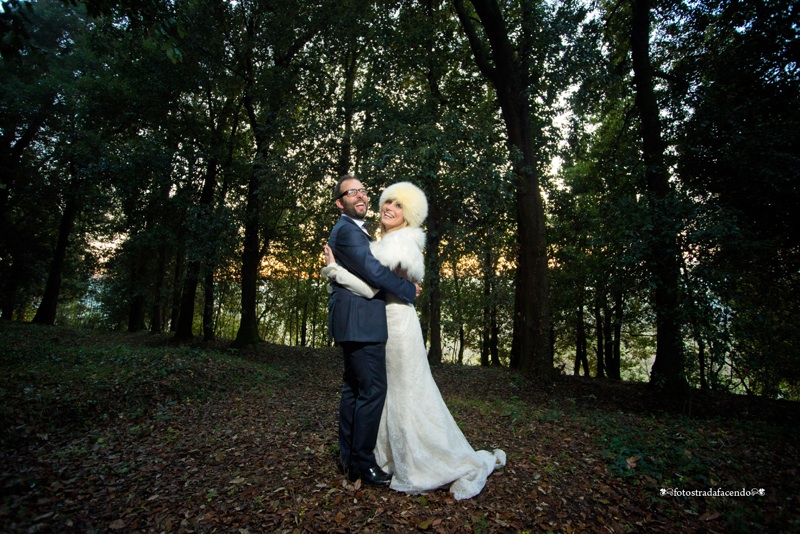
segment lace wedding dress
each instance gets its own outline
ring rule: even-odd
[[[419,319],[413,306],[387,295],[386,307],[389,336],[386,346],[387,393],[374,456],[383,470],[393,474],[391,488],[401,492],[418,493],[450,485],[450,491],[456,499],[468,499],[481,492],[489,475],[498,467],[505,465],[506,455],[501,449],[475,451],[468,442],[449,411],[431,374]],[[424,273],[423,250],[426,234],[419,228],[407,227],[387,234],[381,241],[372,244],[373,254],[381,263],[414,281],[421,282]],[[369,298],[377,294],[376,290],[336,264],[323,268],[324,275],[358,294]]]

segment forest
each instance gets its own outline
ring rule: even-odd
[[[449,362],[515,369],[528,379],[545,383],[560,374],[648,383],[659,391],[710,390],[799,401],[800,234],[794,221],[800,209],[800,3],[795,0],[295,0],[142,0],[1,0],[0,26],[0,305],[3,321],[171,336],[176,341],[211,342],[224,338],[240,349],[262,342],[309,348],[328,348],[326,281],[320,278],[323,245],[338,215],[330,194],[338,176],[353,172],[368,187],[373,203],[388,184],[406,179],[422,187],[429,199],[424,292],[417,304],[432,366]]]

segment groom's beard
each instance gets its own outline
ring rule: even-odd
[[[355,219],[362,220],[364,219],[367,213],[367,206],[366,201],[363,201],[363,206],[357,208],[355,204],[357,203],[352,204],[344,203],[344,207],[343,212],[350,217]]]

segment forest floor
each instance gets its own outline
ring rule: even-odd
[[[475,449],[503,448],[509,457],[506,468],[492,474],[483,492],[472,500],[456,501],[446,489],[415,496],[346,482],[336,469],[337,408],[342,362],[338,349],[309,349],[263,344],[233,352],[224,341],[211,346],[174,344],[165,335],[101,333],[3,323],[0,330],[0,533],[45,532],[569,532],[800,532],[800,480],[798,476],[800,403],[694,392],[685,400],[663,398],[642,384],[564,377],[543,388],[506,369],[441,365],[432,371],[452,412]]]

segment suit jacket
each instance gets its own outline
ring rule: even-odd
[[[328,316],[329,332],[336,342],[385,342],[388,336],[385,307],[385,293],[392,293],[405,302],[413,303],[416,296],[416,287],[381,264],[373,255],[369,247],[370,239],[356,222],[348,217],[342,216],[331,231],[329,243],[338,264],[381,291],[372,299],[358,296],[335,282],[331,282],[332,290],[329,300]]]

